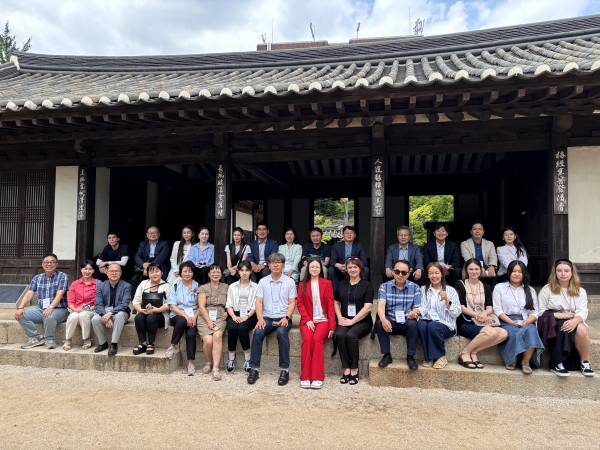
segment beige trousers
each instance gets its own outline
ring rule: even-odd
[[[96,312],[92,311],[83,311],[81,312],[73,312],[68,316],[66,324],[66,340],[70,340],[74,334],[78,324],[80,324],[82,331],[82,337],[84,340],[90,338],[91,322],[92,318]]]

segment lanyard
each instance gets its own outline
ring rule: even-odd
[[[216,290],[216,295],[214,294],[214,290],[212,285],[210,282],[209,285],[211,300],[215,304],[211,304],[208,306],[214,307],[218,307],[219,305],[220,285]]]
[[[353,302],[350,302],[350,294],[352,286],[352,285],[349,281],[348,296],[348,303],[356,305],[356,295],[358,288],[358,284],[360,283],[356,283],[354,291]]]
[[[567,302],[569,306],[569,312],[575,312],[576,307],[576,303],[573,296],[569,296],[569,298],[568,299],[563,290],[563,288],[561,288],[561,293],[563,297]],[[573,302],[573,306],[572,304]]]
[[[519,304],[518,300],[515,294],[516,289],[512,288],[512,287],[510,284],[508,288],[509,289],[515,301],[518,308],[521,309],[524,309],[524,307],[522,308],[521,307]]]

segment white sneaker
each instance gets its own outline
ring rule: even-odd
[[[196,372],[195,367],[193,362],[189,362],[187,368],[188,376],[193,376]]]
[[[300,384],[301,388],[307,389],[311,388],[311,381],[301,381]]]
[[[593,377],[595,374],[594,370],[592,369],[590,364],[589,361],[585,361],[581,363],[580,362],[580,366],[582,374],[587,377]]]
[[[235,370],[235,357],[233,360],[229,359],[227,363],[227,367],[226,369],[228,373],[233,373]]]
[[[243,370],[248,373],[251,369],[249,360],[244,361]]]
[[[570,374],[564,367],[562,363],[559,363],[555,368],[551,369],[551,372],[555,373],[557,376],[562,377],[566,377],[570,376]]]
[[[166,350],[165,357],[167,359],[172,359],[173,355],[174,355],[175,349],[175,348],[171,346]]]
[[[312,381],[311,386],[312,389],[321,389],[323,385],[323,381]]]

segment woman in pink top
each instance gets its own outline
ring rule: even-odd
[[[94,308],[94,303],[96,299],[96,292],[99,280],[92,278],[94,270],[92,261],[87,260],[81,263],[80,268],[82,274],[82,278],[78,279],[71,284],[68,295],[68,308],[70,312],[66,324],[66,339],[63,346],[63,350],[67,351],[71,349],[72,338],[78,323],[80,324],[84,341],[82,348],[84,350],[90,349],[92,345],[92,341],[90,338],[91,320],[95,313]]]

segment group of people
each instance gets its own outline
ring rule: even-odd
[[[434,239],[421,249],[410,242],[410,228],[403,226],[397,229],[398,244],[389,246],[385,264],[387,281],[379,287],[375,324],[371,313],[375,294],[370,282],[366,255],[353,227],[344,227],[342,241],[331,248],[322,242],[322,231],[314,227],[310,232],[310,243],[300,247],[295,229],[286,228],[282,245],[269,238],[268,224],[259,221],[255,230],[257,239],[249,244],[243,242],[243,230],[235,227],[231,242],[224,250],[228,257],[225,271],[214,260],[214,245],[210,243],[208,229],[200,228],[197,242],[194,228],[185,226],[168,259],[168,245],[155,226],[147,228],[147,237],[135,255],[136,269],[130,284],[120,278],[129,255],[116,233],[109,233],[107,246],[95,262],[85,260],[80,267],[82,276],[69,286],[66,274],[57,271],[57,256],[49,253],[41,261],[44,272],[34,277],[15,315],[29,338],[22,348],[41,346],[56,348],[54,332],[58,323],[66,322],[65,352],[71,349],[76,326],[81,325],[84,350],[92,348],[91,326],[100,341],[94,351],[117,355],[120,335],[133,310],[139,343],[132,354],[154,354],[157,329],[173,327],[171,342],[164,356],[171,360],[185,334],[188,375],[195,375],[196,331],[200,334],[206,362],[201,371],[219,381],[223,331],[228,330],[226,372],[235,372],[237,342],[241,344],[249,385],[259,380],[263,340],[275,331],[279,349],[279,386],[289,382],[290,352],[289,332],[295,308],[299,311],[302,340],[300,387],[321,389],[324,379],[324,342],[335,336],[342,367],[340,383],[354,385],[359,382],[359,340],[371,333],[377,334],[382,355],[379,366],[385,368],[392,362],[389,335],[405,335],[409,369],[419,369],[415,358],[418,340],[422,341],[424,367],[443,369],[447,364],[445,340],[458,334],[472,340],[461,350],[458,361],[466,369],[483,369],[478,353],[497,344],[507,369],[514,370],[519,363],[524,375],[541,366],[541,355],[546,347],[550,352],[550,370],[559,376],[569,376],[569,371],[580,370],[586,377],[595,375],[589,361],[591,343],[585,322],[588,313],[586,292],[581,286],[574,263],[564,258],[556,261],[547,284],[537,296],[529,281],[526,251],[513,228],[503,230],[504,246],[496,248],[485,238],[482,222],[473,222],[470,239],[461,243],[460,251],[465,262],[461,267],[457,244],[447,240],[450,231],[447,225],[435,224]],[[38,308],[24,309],[36,293],[38,297]],[[96,268],[108,279],[101,283],[94,277]],[[39,334],[36,324],[44,324],[44,335]]]

